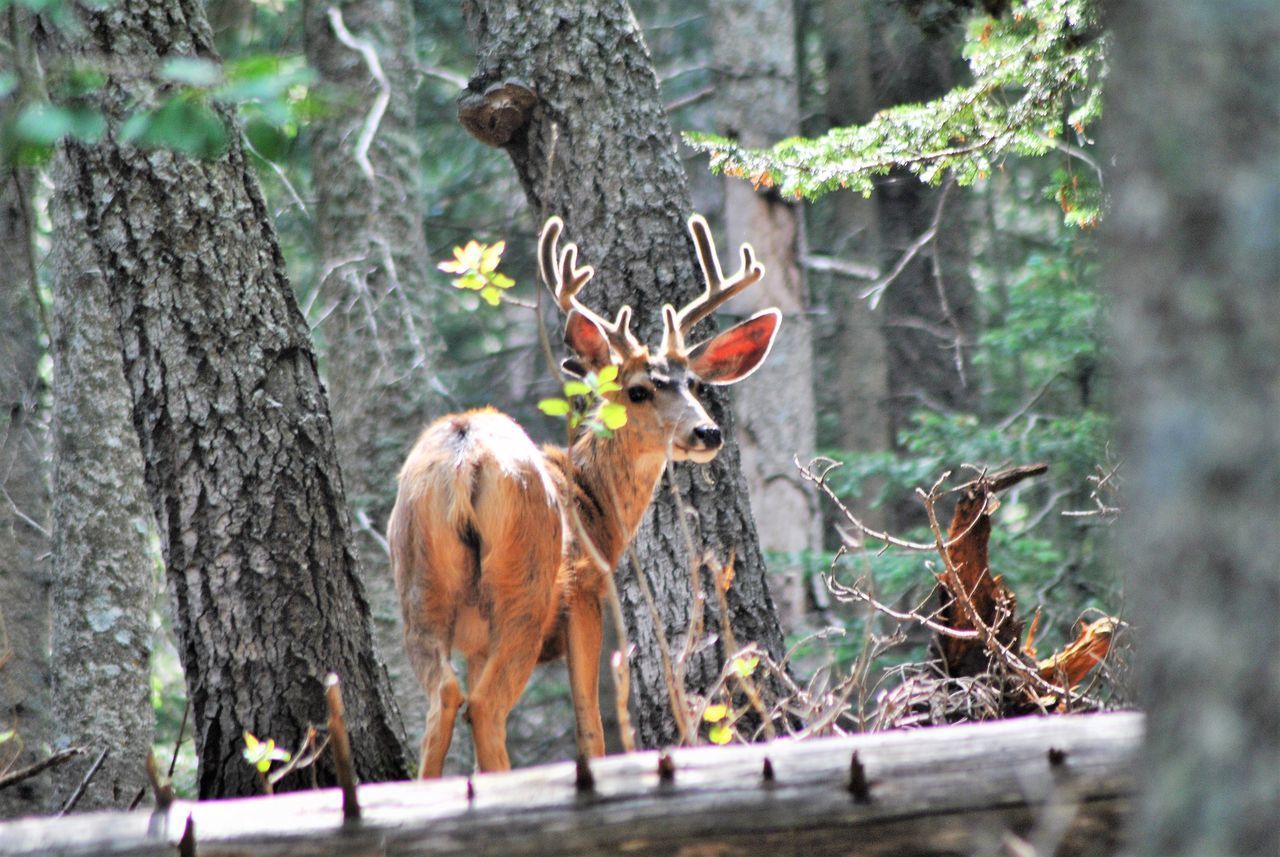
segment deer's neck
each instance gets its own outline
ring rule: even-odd
[[[605,440],[588,433],[575,443],[570,453],[557,448],[557,463],[565,473],[566,483],[571,484],[574,504],[586,535],[609,566],[614,567],[639,525],[648,507],[665,463],[664,454],[636,449],[627,440],[625,431]],[[576,543],[574,553],[581,555],[588,553],[588,548]]]

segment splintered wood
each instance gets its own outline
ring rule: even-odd
[[[944,570],[937,576],[943,592],[939,618],[948,629],[978,632],[964,637],[937,633],[934,642],[950,677],[979,676],[990,672],[995,660],[1033,680],[1022,688],[1028,702],[1039,706],[1054,700],[1052,691],[1075,688],[1107,654],[1120,621],[1107,616],[1083,627],[1075,641],[1047,659],[1034,662],[1034,619],[1026,643],[1019,645],[1025,623],[1016,616],[1016,596],[1000,575],[993,574],[989,562],[989,541],[992,529],[991,516],[1000,505],[996,493],[1047,470],[1047,464],[1038,464],[1001,470],[960,486],[958,499],[947,534]]]

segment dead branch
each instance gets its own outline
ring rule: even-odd
[[[0,775],[0,790],[33,777],[48,769],[58,766],[81,754],[85,751],[85,747],[74,747],[59,752],[23,768]]]
[[[375,180],[375,173],[368,155],[374,137],[389,103],[391,87],[380,63],[376,50],[370,41],[354,37],[347,28],[340,10],[336,7],[329,7],[326,13],[336,38],[345,46],[361,55],[378,87],[378,94],[375,98],[358,139],[353,157],[370,183]]]

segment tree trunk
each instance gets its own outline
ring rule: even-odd
[[[361,565],[379,652],[390,676],[413,745],[421,739],[426,701],[405,653],[399,603],[382,534],[395,497],[397,472],[423,424],[442,412],[434,378],[434,329],[428,312],[429,268],[423,228],[420,151],[416,138],[415,81],[412,10],[405,0],[333,3],[309,0],[306,4],[307,59],[323,78],[346,96],[342,109],[313,123],[311,153],[316,201],[314,239],[323,279],[319,285],[321,306],[335,305],[319,329],[339,455],[348,498],[358,525]],[[346,29],[375,50],[390,98],[367,153],[373,176],[365,175],[355,158],[370,106],[382,90],[361,53],[336,39],[327,9],[340,9]]]
[[[1277,5],[1199,0],[1171,5],[1149,0],[1124,0],[1109,10],[1116,37],[1107,122],[1116,160],[1113,228],[1107,278],[1115,305],[1116,393],[1126,465],[1126,497],[1118,565],[1129,573],[1126,589],[1135,626],[1141,634],[1134,671],[1152,724],[1139,772],[1146,792],[1136,821],[1136,853],[1146,855],[1254,855],[1280,852],[1276,807],[1280,800],[1280,672],[1272,654],[1280,649],[1280,528],[1280,391],[1277,368],[1280,345],[1280,210],[1276,184],[1280,147],[1280,56],[1274,48],[1280,13]]]
[[[54,367],[53,400],[54,456],[52,645],[53,748],[84,746],[85,755],[55,771],[55,811],[73,792],[104,750],[108,752],[75,809],[126,808],[146,782],[145,761],[154,733],[150,673],[151,636],[150,613],[154,601],[152,561],[148,549],[154,518],[146,499],[142,459],[131,417],[131,395],[122,375],[119,339],[106,285],[84,232],[75,227],[86,219],[75,200],[59,194],[52,210],[53,347]],[[56,164],[56,182],[65,187],[71,179],[65,159]]]
[[[1132,761],[1142,737],[1142,714],[1120,712],[1081,716],[1055,716],[749,746],[684,748],[670,752],[672,777],[660,780],[658,752],[638,753],[593,762],[594,788],[576,789],[573,762],[478,777],[361,787],[359,797],[365,814],[359,825],[344,824],[337,790],[233,802],[178,802],[162,813],[106,814],[68,821],[34,820],[0,827],[0,855],[155,857],[194,852],[206,857],[429,855],[667,855],[897,857],[949,857],[978,854],[1028,854],[1082,857],[1117,854],[1133,786]],[[176,847],[184,834],[189,852]]]
[[[798,261],[804,241],[801,210],[772,191],[757,192],[746,180],[731,178],[725,180],[724,219],[728,246],[750,241],[767,266],[764,280],[731,303],[730,309],[746,315],[769,306],[779,306],[786,317],[786,330],[750,382],[735,390],[734,404],[744,471],[754,509],[768,512],[755,518],[762,548],[788,555],[773,571],[786,576],[780,597],[791,628],[799,627],[808,602],[801,554],[821,549],[821,512],[813,486],[799,477],[794,460],[807,463],[816,452],[813,336],[806,279]],[[718,77],[716,86],[718,131],[749,146],[762,147],[799,133],[799,93],[797,82],[795,10],[792,3],[769,0],[716,0],[711,7],[714,64]]]
[[[77,10],[86,34],[79,47],[130,73],[110,77],[98,96],[110,126],[101,144],[65,146],[71,180],[58,190],[83,218],[70,226],[83,234],[109,287],[133,401],[133,420],[145,459],[147,488],[159,525],[199,757],[199,794],[206,797],[256,793],[258,776],[240,755],[244,730],[297,750],[308,724],[324,722],[323,678],[331,669],[343,677],[356,768],[364,781],[400,778],[408,772],[402,736],[385,671],[374,656],[366,601],[360,584],[328,410],[306,324],[294,301],[274,231],[232,120],[225,153],[199,161],[163,150],[143,151],[114,142],[126,106],[155,97],[139,74],[167,56],[216,56],[201,8],[171,0],[135,0],[100,11]],[[320,768],[321,781],[333,781],[327,759]],[[297,776],[280,784],[285,789],[306,783]]]
[[[839,416],[837,437],[831,439],[843,449],[862,453],[893,449],[893,431],[889,417],[888,356],[882,309],[876,312],[859,293],[868,283],[844,279],[832,284],[830,305],[835,318],[835,347],[824,358],[826,362],[822,376],[830,381],[826,391],[832,408]],[[827,86],[826,107],[828,124],[833,128],[866,122],[875,112],[869,57],[873,40],[866,6],[870,0],[824,0],[822,26]],[[826,208],[827,245],[836,257],[875,259],[881,257],[881,242],[876,199],[847,192],[827,195],[817,204]],[[860,519],[883,529],[888,523],[882,510],[866,508],[878,489],[864,484],[858,510]]]
[[[537,220],[556,212],[566,218],[568,239],[579,243],[583,262],[596,266],[597,276],[583,297],[590,305],[611,313],[626,302],[635,309],[636,329],[643,339],[656,341],[662,303],[682,304],[701,292],[702,282],[685,222],[690,212],[689,195],[648,54],[630,9],[622,0],[558,3],[551,8],[525,0],[467,3],[468,25],[477,44],[478,68],[470,88],[479,93],[492,83],[517,78],[538,93],[530,124],[518,128],[507,147]],[[735,556],[736,577],[728,595],[729,618],[738,645],[753,641],[778,658],[783,645],[748,502],[728,394],[712,387],[703,400],[727,435],[726,447],[711,465],[676,465],[676,483],[689,510],[694,544],[724,561]],[[692,610],[690,561],[669,483],[665,476],[635,542],[666,636],[676,650],[682,649]],[[630,563],[625,557],[617,575],[629,635],[639,654],[632,659],[639,743],[651,747],[678,741],[660,659],[656,631]],[[695,693],[712,687],[728,654],[720,641],[689,658],[685,684]],[[709,573],[703,568],[699,595],[708,606],[708,630],[719,627]],[[712,326],[706,323],[697,335],[709,335]]]
[[[885,292],[882,300],[884,337],[888,360],[888,409],[891,437],[909,426],[911,414],[922,406],[945,411],[971,409],[976,395],[969,364],[976,319],[976,298],[969,270],[968,234],[958,192],[928,186],[904,170],[877,181],[876,195],[882,271],[889,271],[937,220],[937,236],[909,262]],[[942,94],[955,84],[956,49],[950,33],[937,33],[923,29],[899,5],[878,3],[864,6],[872,49],[864,61],[870,64],[872,111],[902,104],[923,102]],[[905,517],[912,520],[919,518],[918,502],[908,499]]]
[[[47,439],[41,384],[37,368],[41,354],[40,329],[32,259],[31,211],[28,204],[30,176],[26,171],[7,170],[0,184],[0,259],[7,274],[0,288],[0,444],[0,486],[4,492],[0,506],[0,732],[15,729],[17,738],[0,744],[0,766],[11,761],[14,769],[34,763],[43,756],[41,747],[49,742],[49,573]],[[0,792],[0,818],[40,812],[49,790],[44,776]],[[21,740],[22,753],[13,753]]]

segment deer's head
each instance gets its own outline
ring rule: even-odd
[[[721,431],[698,398],[702,385],[728,385],[749,376],[766,358],[779,328],[782,313],[776,308],[766,309],[714,337],[689,346],[685,338],[694,326],[733,296],[762,278],[764,271],[749,244],[741,245],[742,265],[735,276],[725,280],[707,224],[700,215],[693,215],[688,222],[706,284],[706,292],[680,310],[667,303],[662,308],[664,331],[660,345],[652,349],[639,341],[630,330],[631,308],[623,305],[613,322],[593,312],[576,295],[595,273],[591,266],[578,268],[576,244],[557,249],[564,222],[554,215],[546,221],[538,243],[541,275],[566,315],[564,341],[576,356],[563,362],[565,372],[581,377],[611,364],[618,366],[618,382],[623,389],[609,395],[627,406],[628,421],[622,430],[645,450],[700,462],[712,461],[723,444]]]

